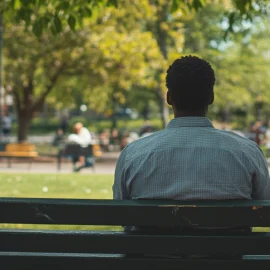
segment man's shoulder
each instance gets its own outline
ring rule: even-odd
[[[219,134],[229,138],[232,140],[238,141],[238,142],[246,144],[255,145],[256,145],[256,143],[242,134],[241,135],[237,132],[232,131],[228,130],[218,130]]]
[[[241,147],[241,149],[245,151],[245,152],[249,150],[260,151],[260,148],[257,143],[246,137],[242,135],[240,135],[233,131],[229,131],[219,130],[219,133],[227,143],[227,147],[233,147],[231,148],[237,147]],[[235,150],[237,150],[236,148]]]
[[[140,138],[128,144],[126,148],[127,151],[132,151],[140,149],[145,149],[145,147],[149,148],[150,147],[155,147],[155,143],[157,143],[159,142],[159,138],[163,137],[165,134],[165,130],[161,130],[153,133],[150,135],[143,137]]]

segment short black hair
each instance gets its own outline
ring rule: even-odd
[[[215,80],[215,76],[214,71],[211,66],[208,62],[198,57],[189,55],[176,59],[167,71],[166,81],[166,85],[170,94],[173,103],[178,110],[199,110],[204,108],[209,105],[209,103],[213,95]]]

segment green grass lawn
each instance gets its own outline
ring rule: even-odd
[[[1,188],[0,193],[0,197],[28,197],[51,198],[66,198],[101,199],[112,199],[112,193],[113,175],[88,174],[90,175],[82,174],[35,174],[19,173],[21,174],[10,173],[4,174],[0,174],[0,184]]]

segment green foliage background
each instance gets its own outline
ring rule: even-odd
[[[4,73],[4,88],[13,95],[18,119],[16,128],[19,140],[25,140],[30,128],[35,126],[34,119],[38,112],[42,112],[45,102],[52,112],[65,108],[78,109],[81,104],[86,104],[90,110],[101,114],[116,125],[115,113],[121,108],[129,107],[138,111],[141,117],[146,108],[156,112],[156,117],[161,118],[163,128],[169,119],[168,109],[165,99],[166,90],[165,83],[166,69],[174,59],[183,55],[194,54],[204,58],[211,63],[216,72],[216,95],[214,105],[210,107],[209,116],[215,120],[235,122],[238,128],[244,128],[258,117],[268,119],[270,113],[269,106],[270,98],[269,53],[269,1],[235,0],[210,1],[205,0],[171,1],[160,0],[156,1],[143,0],[139,1],[125,0],[104,1],[85,0],[75,1],[3,0],[0,5],[0,10],[3,14],[5,24],[3,57]],[[263,108],[260,114],[256,110],[256,102],[262,97]]]

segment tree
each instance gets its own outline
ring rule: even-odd
[[[269,90],[270,85],[269,72],[269,49],[267,44],[269,43],[269,18],[259,17],[253,20],[253,24],[237,22],[234,35],[227,36],[227,42],[222,38],[223,28],[227,18],[223,16],[225,8],[220,5],[208,5],[197,13],[193,19],[189,18],[184,22],[185,36],[184,52],[188,54],[193,53],[197,54],[210,61],[214,68],[216,73],[215,101],[214,105],[210,106],[210,114],[225,121],[230,120],[231,116],[234,111],[241,112],[250,119],[254,118],[253,106],[257,98],[261,95],[265,104],[269,103],[270,99]],[[248,124],[247,122],[242,124]]]
[[[61,76],[72,67],[78,67],[83,69],[81,61],[84,53],[82,49],[82,45],[85,41],[85,36],[83,32],[78,32],[75,34],[69,31],[63,33],[56,37],[45,35],[38,39],[33,34],[22,31],[23,26],[19,26],[9,25],[9,31],[5,32],[4,62],[5,68],[4,79],[5,77],[5,88],[13,95],[18,119],[18,141],[22,141],[26,140],[31,121],[35,112],[42,108],[45,100],[54,87]]]
[[[57,88],[66,91],[77,83],[93,93],[89,99],[93,107],[97,104],[100,109],[103,101],[107,100],[107,107],[113,111],[120,104],[125,104],[127,93],[132,89],[152,90],[160,105],[164,126],[167,121],[167,108],[164,97],[164,68],[172,57],[182,51],[184,34],[180,18],[186,12],[194,14],[193,9],[198,13],[211,0],[191,0],[187,1],[173,0],[169,1],[161,0],[152,1],[148,0],[137,2],[131,1],[126,9],[126,1],[118,0],[111,1],[101,0],[60,0],[3,0],[0,4],[0,13],[4,13],[6,26],[10,24],[11,31],[6,33],[5,52],[6,58],[6,88],[13,92],[19,118],[19,140],[25,140],[31,119],[35,111],[42,106],[49,93]],[[224,1],[229,6],[223,12],[228,21],[228,31],[235,31],[234,27],[240,20],[251,20],[261,14],[268,14],[269,3],[263,0],[257,4],[253,0],[233,1]],[[150,49],[142,54],[135,50],[144,46]],[[136,56],[135,65],[131,65],[126,59]],[[118,9],[107,8],[111,5],[118,5]],[[124,55],[114,54],[117,48]],[[148,59],[154,66],[145,65]],[[94,104],[92,97],[96,94],[95,101],[101,101]],[[115,16],[113,20],[103,14]],[[91,90],[87,85],[91,79]],[[111,45],[112,35],[116,38]],[[116,24],[110,25],[105,21],[109,21]],[[63,44],[69,44],[68,48],[63,47]],[[79,75],[75,80],[74,74]],[[85,26],[91,28],[86,31]],[[68,101],[68,94],[64,97]],[[54,56],[42,58],[47,55]],[[86,19],[92,16],[92,20]]]
[[[91,77],[88,83],[91,88],[87,93],[92,92],[86,96],[90,103],[90,107],[98,111],[103,111],[112,117],[113,125],[116,126],[115,113],[119,107],[125,107],[130,100],[130,93],[142,88],[146,89],[149,86],[158,85],[154,78],[154,71],[161,65],[163,65],[162,58],[155,40],[150,31],[143,31],[143,19],[151,10],[147,0],[139,3],[132,5],[133,1],[130,1],[128,8],[120,9],[106,8],[97,18],[97,23],[93,22],[86,26],[92,29],[92,34],[89,38],[88,46],[92,48],[97,61],[91,66],[97,76],[95,76],[95,83]],[[145,11],[138,14],[138,10]]]
[[[108,99],[113,101],[114,105],[110,104],[115,108],[118,106],[120,98],[122,104],[126,99],[129,88],[135,91],[141,89],[151,92],[159,105],[163,126],[167,125],[168,119],[168,108],[165,99],[165,94],[164,71],[168,64],[168,50],[177,50],[182,47],[183,39],[183,35],[180,31],[176,20],[180,15],[169,16],[169,11],[171,3],[164,0],[154,2],[147,0],[138,2],[130,1],[118,1],[120,7],[123,3],[127,4],[129,8],[117,9],[108,8],[101,12],[96,21],[101,23],[90,25],[93,33],[97,32],[99,37],[99,48],[104,49],[105,58],[113,62],[114,54],[123,54],[122,61],[126,61],[126,64],[121,64],[121,69],[119,69],[119,62],[116,66],[111,64],[111,68],[107,71],[111,76],[103,81],[102,89],[105,90],[106,80],[111,87],[106,88],[114,92],[107,95]],[[123,81],[131,83],[124,87],[119,84],[123,74],[129,74],[130,79],[134,78],[133,83],[126,79]],[[132,70],[132,67],[140,62],[145,65],[141,65],[139,80],[136,78],[135,74]],[[114,85],[112,82],[114,74],[117,74]],[[114,41],[110,41],[112,36],[114,36]],[[145,107],[149,100],[145,100]],[[114,59],[118,62],[121,59]],[[133,61],[134,57],[138,61]]]
[[[120,9],[124,7],[122,0],[42,0],[2,0],[0,4],[0,14],[5,13],[9,18],[13,18],[18,22],[24,21],[26,28],[30,27],[37,36],[41,36],[44,30],[48,30],[54,34],[62,32],[67,24],[73,30],[83,25],[83,19],[91,16],[106,6],[118,6]],[[225,13],[229,20],[228,30],[233,32],[233,26],[234,22],[240,19],[247,19],[252,20],[254,16],[261,14],[265,14],[269,15],[269,0],[222,0],[223,4],[230,7]],[[182,10],[184,12],[193,10],[197,11],[204,7],[207,3],[215,3],[218,1],[212,0],[188,0],[184,1],[180,0],[165,1],[170,8],[168,12],[172,13],[178,10]],[[149,1],[154,5],[160,1]]]

